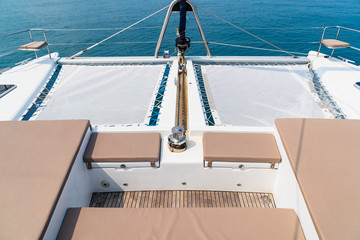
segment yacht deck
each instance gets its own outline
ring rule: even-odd
[[[0,239],[87,239],[172,239],[297,239],[360,239],[360,194],[359,183],[360,129],[360,68],[343,57],[332,57],[336,48],[360,49],[338,39],[341,29],[360,34],[360,30],[336,26],[322,27],[323,34],[319,43],[319,51],[306,54],[285,50],[193,4],[188,0],[173,0],[171,4],[124,28],[68,58],[50,52],[49,46],[63,44],[48,44],[45,32],[52,29],[30,29],[0,37],[7,37],[28,32],[32,42],[21,46],[19,50],[34,50],[36,60],[25,59],[16,67],[0,72],[0,188]],[[84,53],[166,9],[168,10],[153,57],[79,57]],[[198,18],[196,7],[272,47],[270,49],[207,41]],[[211,56],[208,44],[274,51],[290,56],[232,56]],[[194,14],[207,56],[185,56],[191,41],[185,34],[187,11]],[[180,22],[176,41],[177,57],[165,50],[161,59],[159,53],[171,13],[180,11]],[[327,27],[337,29],[336,39],[324,39]],[[41,31],[45,41],[33,41],[32,31]],[[36,51],[47,46],[48,55],[39,58]],[[320,53],[322,44],[333,51],[330,56]],[[16,52],[16,50],[0,55],[5,56]]]

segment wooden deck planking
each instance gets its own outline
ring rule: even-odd
[[[89,206],[90,207],[104,207],[127,208],[186,208],[195,207],[199,208],[224,207],[247,207],[270,208],[276,208],[272,193],[231,192],[225,191],[128,191],[126,192],[103,192],[93,193]]]

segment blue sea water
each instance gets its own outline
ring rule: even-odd
[[[60,56],[69,56],[109,36],[119,30],[104,30],[100,31],[82,30],[74,31],[69,29],[120,28],[126,27],[170,3],[166,0],[109,0],[105,1],[91,0],[0,0],[0,36],[30,28],[38,28],[49,29],[46,34],[52,52],[59,52]],[[339,25],[351,28],[360,29],[360,0],[301,0],[223,0],[219,1],[211,0],[192,0],[196,5],[209,11],[286,50],[295,52],[306,53],[311,50],[317,50],[322,31],[319,27]],[[154,54],[155,47],[166,12],[164,11],[133,28],[122,33],[103,44],[87,52],[83,56],[150,56]],[[273,48],[256,39],[200,10],[198,10],[203,28],[208,41],[263,48]],[[213,55],[285,55],[282,53],[210,44],[210,49]],[[191,37],[192,43],[189,55],[206,55],[205,51],[193,16],[190,12],[187,17],[187,36]],[[17,49],[19,45],[29,42],[28,32],[6,38],[0,38],[0,54]],[[179,15],[173,14],[167,30],[161,50],[169,50],[174,53],[174,44]],[[0,57],[0,68],[11,67],[17,62],[29,57],[34,58],[33,53],[19,51],[5,57]],[[360,33],[347,32],[342,30],[339,39],[350,42],[354,46],[360,48]],[[335,55],[353,59],[360,63],[360,52],[349,49],[335,50]],[[43,40],[42,32],[33,32],[34,40]],[[327,38],[335,38],[336,30],[328,31]],[[322,52],[329,54],[329,50],[324,47]],[[67,31],[56,31],[50,29],[67,29]],[[45,48],[40,55],[46,54]]]

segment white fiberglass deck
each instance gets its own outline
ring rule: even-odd
[[[324,113],[317,102],[316,97],[310,90],[311,77],[307,65],[256,65],[252,66],[246,65],[202,65],[202,72],[207,88],[207,93],[211,108],[216,111],[222,124],[242,126],[273,126],[275,118],[310,117],[314,117],[321,118],[325,117]]]
[[[37,118],[39,120],[66,119],[90,119],[92,125],[143,123],[148,111],[159,79],[161,79],[164,65],[150,65],[106,66],[88,66],[64,65],[56,84],[54,93],[50,95],[50,100],[46,103],[46,107],[42,110]]]

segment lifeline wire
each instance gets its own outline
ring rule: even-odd
[[[215,42],[208,41],[210,42],[207,43],[219,45],[228,46],[243,48],[247,48],[251,49],[262,50],[278,52],[283,52],[283,50],[279,50],[273,49],[262,48],[256,47],[246,46],[231,44]],[[296,54],[307,55],[306,53],[294,52],[287,52],[288,54],[292,53]]]

